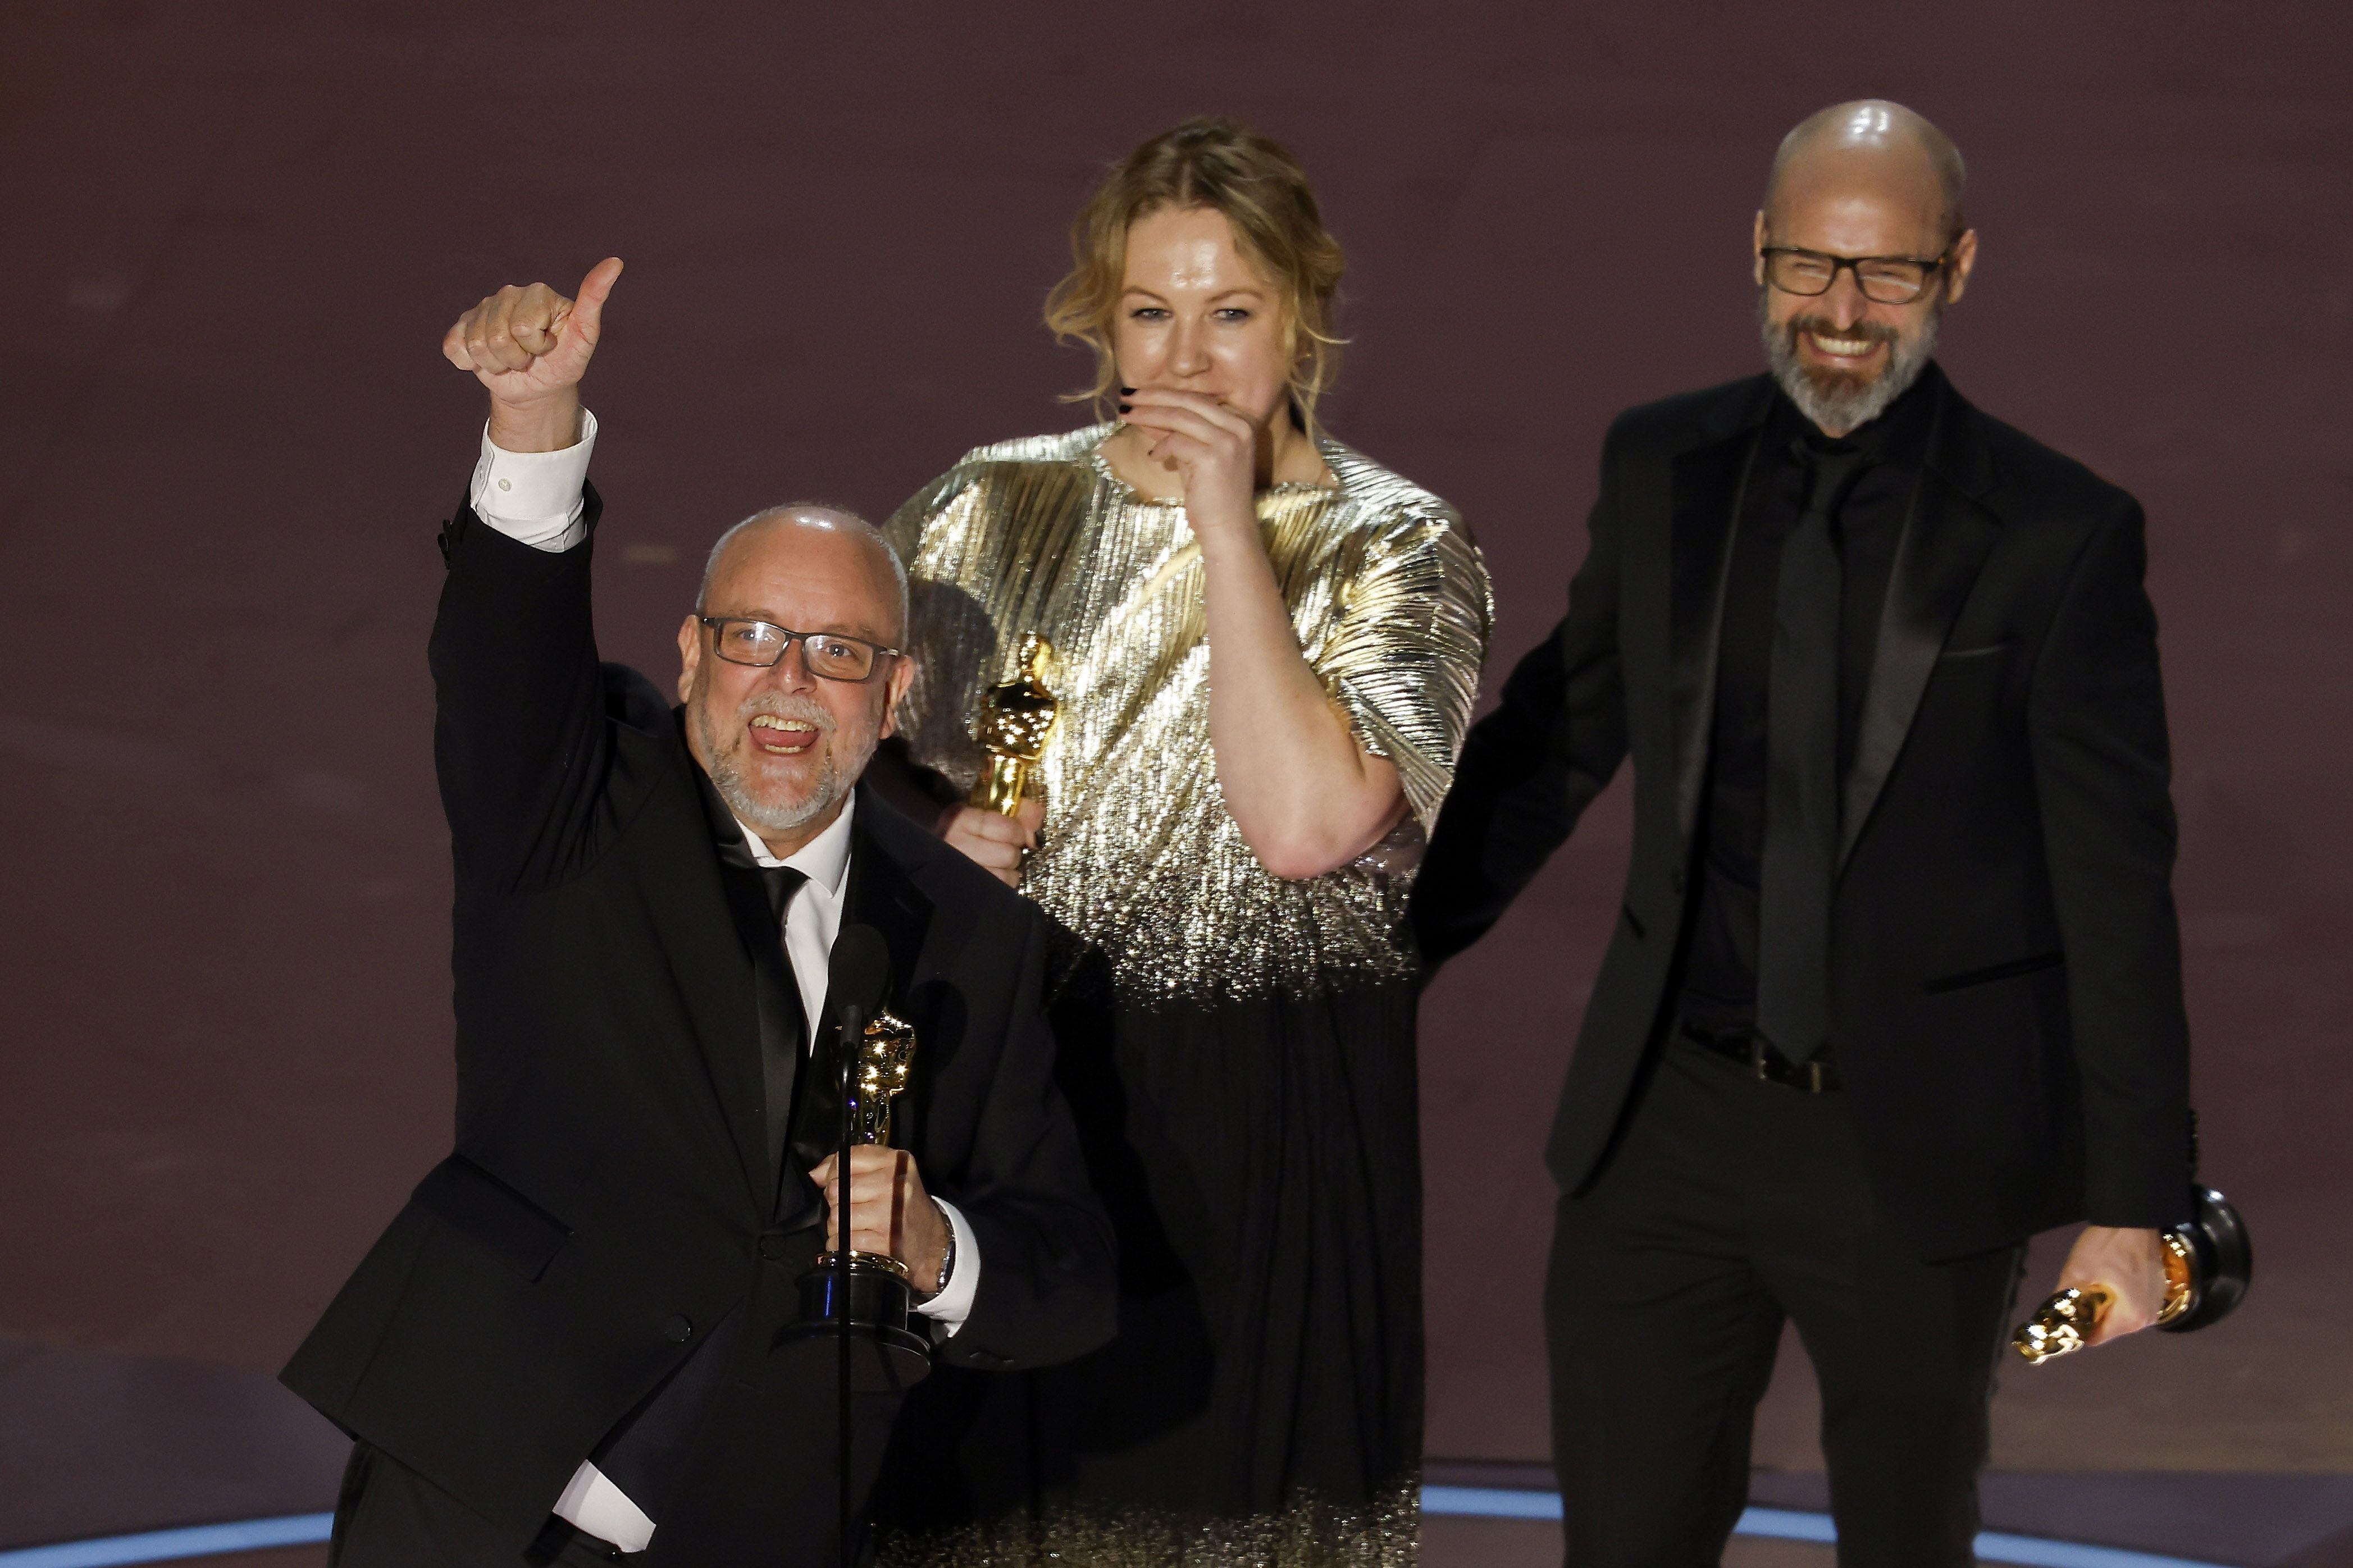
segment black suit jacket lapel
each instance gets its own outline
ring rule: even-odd
[[[1704,424],[1697,444],[1675,453],[1669,461],[1671,659],[1678,819],[1683,841],[1688,843],[1694,830],[1704,785],[1718,658],[1718,640],[1731,546],[1770,403],[1769,388],[1762,380],[1746,384]]]
[[[1852,853],[1904,744],[1937,658],[1999,533],[1999,520],[1973,498],[1985,489],[1988,461],[1977,412],[1940,378],[1936,423],[1930,437],[1929,455],[1900,540],[1883,607],[1851,768],[1845,785],[1840,866]]]
[[[691,1017],[717,1115],[733,1144],[749,1198],[763,1212],[773,1185],[761,1108],[764,1100],[753,964],[724,885],[702,791],[707,786],[681,740],[679,785],[690,794],[689,810],[664,812],[659,819],[677,841],[652,846],[646,872],[658,917],[653,920],[683,1005]]]

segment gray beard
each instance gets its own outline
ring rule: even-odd
[[[731,759],[715,757],[712,773],[712,784],[736,816],[764,835],[784,835],[798,828],[832,808],[847,793],[849,785],[840,777],[836,760],[828,754],[814,791],[798,805],[770,805],[751,794]]]
[[[1823,431],[1851,432],[1878,417],[1915,382],[1934,356],[1942,306],[1931,311],[1917,336],[1907,342],[1900,337],[1891,342],[1887,367],[1878,377],[1864,384],[1841,378],[1827,391],[1816,384],[1798,357],[1790,326],[1772,323],[1766,291],[1759,289],[1757,309],[1760,331],[1771,372],[1783,392],[1808,419]]]
[[[712,784],[735,816],[765,836],[788,834],[832,810],[849,792],[874,749],[870,743],[853,769],[844,770],[845,758],[829,745],[815,786],[798,804],[782,804],[765,801],[752,792],[731,753],[723,752],[707,709],[698,703],[691,715],[705,753],[712,759],[710,772]],[[767,711],[786,717],[807,718],[819,724],[827,742],[839,742],[839,732],[828,716],[813,703],[773,701],[749,703],[737,717],[744,720],[754,712]]]

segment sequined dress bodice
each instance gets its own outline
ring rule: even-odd
[[[1259,495],[1262,535],[1303,652],[1365,746],[1398,767],[1411,810],[1397,834],[1359,860],[1312,879],[1282,880],[1261,866],[1224,806],[1210,742],[1201,560],[1180,503],[1145,500],[1113,474],[1097,449],[1113,426],[981,447],[902,507],[888,531],[912,574],[915,678],[900,716],[913,759],[968,788],[984,759],[970,732],[981,692],[1010,677],[1024,633],[1039,633],[1055,649],[1046,680],[1060,701],[1059,721],[1037,768],[1048,810],[1041,848],[1029,858],[1021,886],[1072,939],[1065,972],[1089,949],[1101,953],[1123,998],[1219,998],[1318,992],[1346,978],[1402,975],[1411,963],[1397,939],[1417,848],[1446,791],[1470,714],[1493,615],[1485,568],[1460,518],[1440,500],[1333,441],[1319,443],[1336,486],[1278,485]]]

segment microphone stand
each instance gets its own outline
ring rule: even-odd
[[[855,1002],[842,1005],[836,1040],[840,1061],[840,1102],[837,1166],[838,1265],[835,1273],[838,1364],[839,1505],[839,1552],[842,1568],[855,1568],[852,1526],[851,1451],[852,1447],[852,1349],[849,1315],[849,1262],[852,1250],[850,1217],[850,1163],[853,1121],[851,1107],[856,1063],[854,1045],[863,1035],[862,1009]]]

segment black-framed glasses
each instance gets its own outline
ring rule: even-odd
[[[1907,304],[1916,301],[1950,259],[1950,251],[1931,259],[1899,257],[1849,258],[1789,247],[1770,246],[1760,248],[1767,281],[1783,292],[1803,297],[1821,296],[1832,287],[1840,271],[1852,268],[1859,289],[1867,300],[1884,304]]]
[[[756,668],[776,666],[794,641],[802,644],[804,663],[810,674],[828,679],[854,683],[871,679],[887,659],[901,657],[901,650],[840,634],[795,631],[756,619],[697,616],[698,620],[714,632],[714,650],[723,660]]]

